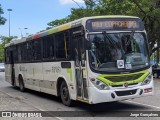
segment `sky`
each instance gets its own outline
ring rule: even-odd
[[[0,0],[0,3],[2,8],[4,12],[1,16],[6,18],[7,20],[5,24],[6,25],[0,25],[0,36],[9,36],[9,11],[6,10],[8,9],[12,9],[12,11],[10,13],[10,35],[12,36],[16,36],[21,37],[21,32],[24,38],[26,35],[26,33],[30,35],[30,34],[34,34],[38,32],[47,28],[49,26],[46,24],[54,20],[59,19],[65,18],[67,16],[71,13],[71,8],[78,8],[79,6],[74,2],[72,1],[76,1],[80,6],[84,6],[84,4],[83,0],[39,0]]]

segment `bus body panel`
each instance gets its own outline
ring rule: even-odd
[[[11,83],[11,65],[9,64],[5,64],[5,80],[10,83]]]
[[[63,78],[66,82],[68,86],[70,93],[70,95],[71,99],[76,100],[76,90],[74,66],[74,61],[70,61],[71,65],[71,68],[61,68],[61,62],[53,62],[35,63],[30,63],[16,64],[14,65],[15,70],[16,86],[19,86],[18,76],[21,75],[22,75],[23,81],[24,79],[25,88],[27,88],[38,91],[54,95],[58,96],[57,95],[57,82],[58,78]],[[11,65],[7,64],[5,65],[6,69],[6,73],[9,73],[5,75],[6,77],[6,81],[10,83],[11,83],[10,66]],[[43,69],[43,73],[42,71]]]

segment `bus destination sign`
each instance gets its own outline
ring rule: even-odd
[[[118,30],[127,29],[127,30],[131,29],[129,30],[134,29],[132,30],[136,29],[140,29],[142,25],[141,26],[142,22],[138,19],[139,20],[135,19],[131,20],[132,19],[126,20],[128,19],[122,20],[124,19],[114,20],[116,19],[109,20],[105,19],[105,20],[103,19],[99,19],[101,20],[92,20],[87,23],[91,25],[88,26],[90,31],[95,31],[110,30]]]
[[[95,29],[104,28],[102,27],[107,28],[137,28],[138,26],[137,22],[135,21],[94,21],[96,22],[92,22],[92,27],[94,27],[94,29]]]

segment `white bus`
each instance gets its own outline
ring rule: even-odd
[[[13,41],[5,46],[5,79],[14,86],[18,86],[22,92],[26,88],[58,96],[60,96],[64,105],[71,106],[74,101],[81,101],[89,104],[93,104],[105,102],[125,100],[144,96],[153,95],[153,78],[150,64],[149,63],[149,55],[148,42],[143,23],[138,17],[130,16],[96,16],[94,17],[86,17],[54,28],[20,40]]]

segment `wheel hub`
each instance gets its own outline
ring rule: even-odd
[[[68,97],[68,90],[65,86],[62,91],[62,92],[64,99],[67,99]]]

